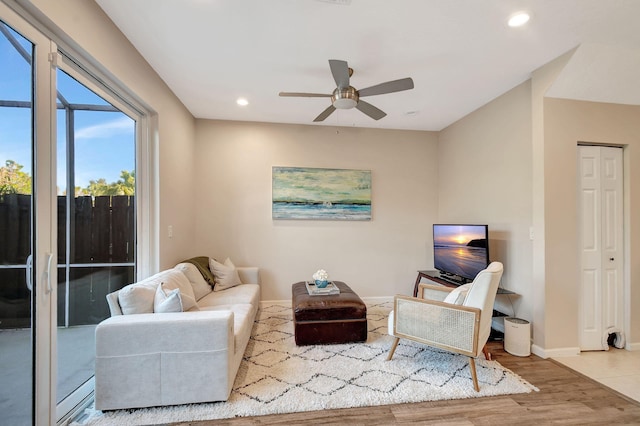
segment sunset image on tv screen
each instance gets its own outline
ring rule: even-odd
[[[473,279],[478,272],[486,267],[488,262],[488,250],[486,230],[486,226],[482,225],[434,225],[434,267],[439,271],[460,276],[469,279]]]

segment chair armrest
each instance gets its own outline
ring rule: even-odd
[[[418,296],[423,299],[439,301],[443,301],[450,292],[454,290],[452,289],[454,288],[443,286],[444,285],[420,283],[419,285]]]
[[[402,338],[406,338],[432,346],[472,356],[476,356],[481,311],[476,308],[411,297],[396,295],[394,299],[394,336]]]
[[[243,284],[260,284],[259,275],[259,267],[236,267],[240,279]]]
[[[234,316],[232,311],[196,311],[193,312],[140,314],[132,315],[121,315],[109,318],[101,322],[96,328],[96,357],[102,357],[127,356],[141,354],[169,352],[191,352],[218,351],[229,350],[233,355],[234,349],[234,329],[233,322]]]

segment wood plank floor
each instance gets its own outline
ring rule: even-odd
[[[569,425],[640,425],[640,404],[602,385],[551,360],[542,359],[534,355],[527,357],[516,357],[504,352],[501,342],[490,342],[490,348],[493,358],[537,387],[541,391],[524,394],[457,400],[404,404],[309,412],[197,422],[176,423],[171,426],[256,425],[306,425],[310,424],[373,425],[414,424],[429,425],[540,425],[558,424]]]

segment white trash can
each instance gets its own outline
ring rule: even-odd
[[[510,317],[504,317],[504,349],[509,353],[513,355],[526,357],[530,355],[530,322],[523,319]]]

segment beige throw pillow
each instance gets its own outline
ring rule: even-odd
[[[210,257],[209,265],[215,279],[214,291],[220,291],[242,284],[235,266],[228,257],[222,265],[214,259]]]
[[[121,308],[123,315],[139,314],[148,313],[153,313],[153,309],[155,290],[154,286],[150,285],[145,285],[131,284],[121,289],[118,293],[118,302]]]

